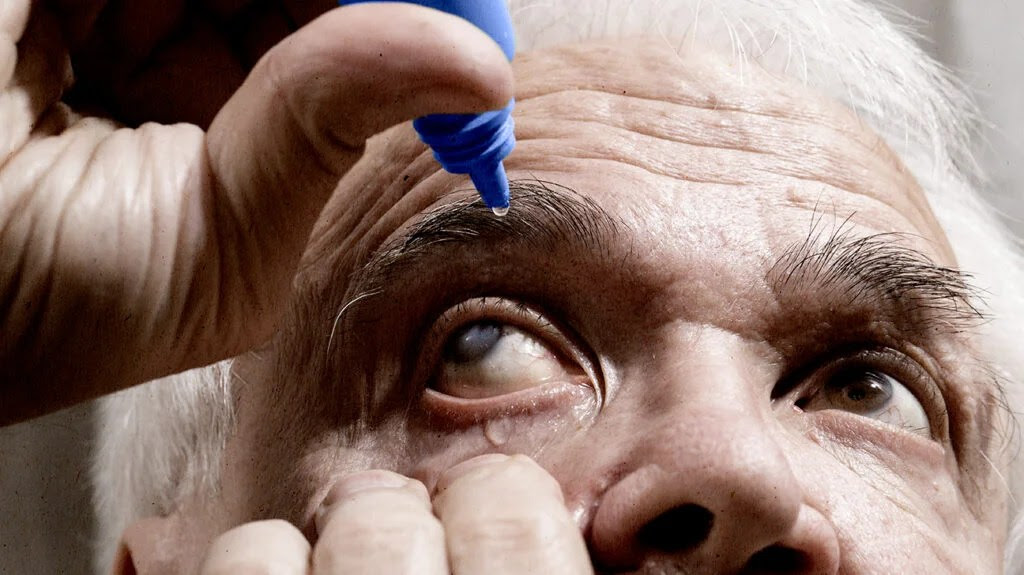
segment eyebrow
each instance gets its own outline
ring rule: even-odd
[[[987,320],[977,288],[972,287],[969,274],[933,263],[926,255],[903,244],[909,234],[892,232],[852,238],[847,227],[848,217],[824,241],[819,219],[814,221],[805,239],[786,250],[766,272],[766,281],[778,293],[812,290],[816,298],[848,305],[888,306],[896,310],[898,318],[912,321],[917,327],[934,327],[952,333],[968,330]],[[515,241],[529,249],[550,251],[552,247],[567,244],[589,253],[608,253],[610,245],[623,237],[621,222],[588,197],[566,186],[537,179],[510,180],[510,195],[514,207],[503,217],[494,216],[476,194],[432,209],[402,234],[381,246],[351,278],[348,302],[383,290],[396,275],[414,266],[421,257],[444,245],[452,247]]]
[[[978,290],[970,284],[971,276],[958,270],[937,265],[921,252],[903,245],[909,234],[895,232],[881,233],[863,237],[851,237],[843,222],[824,242],[816,221],[805,240],[787,249],[766,274],[767,282],[778,293],[810,289],[825,301],[840,302],[852,306],[860,304],[892,306],[900,318],[915,321],[918,326],[956,333],[967,330],[986,320]]]
[[[621,236],[619,221],[589,198],[565,186],[541,180],[512,180],[510,184],[511,209],[504,217],[495,216],[476,195],[440,206],[428,212],[404,233],[379,248],[352,278],[350,292],[357,295],[373,293],[387,286],[391,278],[413,265],[424,255],[442,245],[454,246],[483,244],[510,241],[532,249],[549,251],[555,246],[568,244],[591,253],[607,252],[609,244]]]

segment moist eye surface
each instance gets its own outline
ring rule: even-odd
[[[443,356],[445,360],[458,364],[466,363],[480,360],[493,350],[495,345],[503,334],[502,326],[497,321],[480,321],[468,325],[458,330],[445,345]]]
[[[870,414],[885,408],[893,396],[893,382],[891,377],[875,371],[858,371],[843,372],[832,378],[826,386],[824,391],[825,395],[835,408],[861,414]]]
[[[553,381],[570,379],[571,375],[568,367],[537,334],[497,321],[486,319],[470,323],[454,331],[444,343],[435,389],[457,397],[491,397],[540,386]]]
[[[881,370],[857,365],[841,368],[830,374],[817,391],[797,405],[806,411],[837,410],[876,420],[901,429],[925,436],[931,436],[931,427],[929,417],[922,403],[907,386],[895,377]]]

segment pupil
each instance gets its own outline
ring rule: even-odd
[[[830,387],[831,395],[839,406],[859,413],[869,413],[884,407],[891,398],[892,394],[892,387],[886,376],[870,371],[858,371],[841,376],[835,379]]]
[[[854,401],[859,401],[864,399],[867,395],[863,385],[852,385],[848,390],[847,397]]]
[[[487,355],[502,335],[502,328],[498,322],[490,321],[481,321],[466,326],[460,329],[446,344],[444,352],[445,359],[457,363],[466,363],[480,360]]]

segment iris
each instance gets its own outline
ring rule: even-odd
[[[456,363],[467,363],[481,360],[490,352],[503,334],[503,330],[500,323],[492,321],[480,321],[468,325],[462,328],[447,342],[444,352],[444,359]]]

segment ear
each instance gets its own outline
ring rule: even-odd
[[[177,520],[172,517],[151,517],[139,520],[131,524],[123,531],[112,569],[112,575],[154,575],[178,573],[176,556],[181,550],[181,542],[178,537]]]

